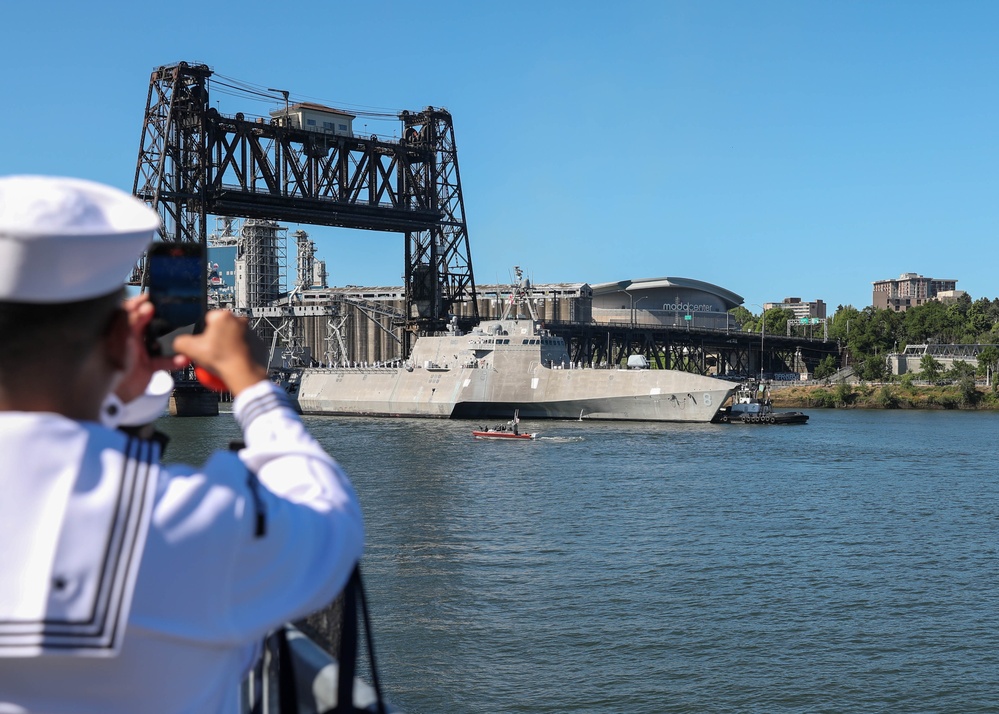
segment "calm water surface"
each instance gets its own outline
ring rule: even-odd
[[[306,418],[310,429],[351,474],[364,506],[369,533],[364,565],[384,688],[407,714],[502,712],[999,712],[999,487],[995,457],[999,415],[989,413],[813,410],[807,426],[778,427],[542,422],[522,424],[543,437],[528,443],[476,442],[469,432],[478,422]],[[164,419],[173,459],[196,459],[238,434],[229,415],[214,419]]]

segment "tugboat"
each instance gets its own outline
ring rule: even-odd
[[[770,382],[759,382],[751,380],[743,383],[732,397],[732,405],[720,408],[712,423],[752,424],[806,424],[809,418],[807,414],[797,411],[774,412],[770,395]]]

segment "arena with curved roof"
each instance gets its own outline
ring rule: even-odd
[[[593,321],[606,323],[651,324],[719,329],[737,329],[737,324],[727,311],[744,303],[741,296],[722,287],[698,280],[679,277],[659,277],[592,284]]]

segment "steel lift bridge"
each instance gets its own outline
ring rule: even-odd
[[[461,324],[464,328],[478,322],[478,311],[451,114],[444,109],[429,107],[421,111],[399,113],[404,132],[398,141],[313,131],[288,122],[288,91],[267,90],[285,97],[285,119],[247,119],[242,112],[228,117],[210,105],[213,72],[207,65],[182,62],[157,68],[151,74],[133,193],[156,210],[162,218],[161,240],[199,242],[207,249],[209,216],[225,216],[405,233],[405,315],[401,318],[407,355],[414,335],[446,330],[457,302],[470,300]],[[316,314],[317,307],[282,308],[286,316],[297,317],[296,310]],[[138,266],[132,282],[143,283],[144,260]],[[232,88],[219,79],[218,86]]]

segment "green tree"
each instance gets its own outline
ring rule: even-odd
[[[975,374],[975,368],[966,362],[959,360],[955,360],[950,369],[946,371],[945,376],[949,379],[955,382],[959,382],[963,379],[970,379],[974,382]]]
[[[926,353],[920,361],[920,378],[926,381],[935,382],[939,379],[943,365],[931,355]]]
[[[966,293],[964,293],[951,303],[949,303],[947,307],[949,312],[956,316],[960,322],[965,322],[967,314],[972,304],[971,297]]]
[[[767,334],[776,335],[786,335],[788,321],[794,317],[794,312],[783,308],[773,308],[765,311],[764,318]]]
[[[937,301],[929,301],[924,304],[907,310],[904,315],[904,323],[905,341],[909,344],[916,344],[932,342],[941,343],[950,343],[954,334],[961,334],[963,323],[958,312],[949,312],[947,306]]]
[[[828,325],[830,338],[837,341],[841,344],[848,345],[851,324],[855,323],[858,319],[860,314],[858,310],[852,306],[839,306]]]
[[[999,364],[999,348],[991,344],[982,348],[978,356],[978,374],[986,377],[990,386],[995,381],[997,368]]]
[[[965,376],[958,381],[958,385],[960,396],[962,406],[974,406],[980,399],[982,394],[978,391],[974,376]]]
[[[865,381],[882,381],[887,377],[888,371],[885,358],[875,354],[870,355],[866,355],[856,368],[857,377]]]
[[[818,379],[822,379],[831,375],[837,371],[836,360],[835,355],[827,355],[817,365],[813,373],[814,378]]]
[[[745,307],[740,305],[728,311],[739,325],[743,329],[747,329],[746,325],[754,322],[754,318],[751,312]]]
[[[986,298],[981,298],[973,303],[969,308],[966,315],[966,329],[971,333],[978,336],[988,333],[995,322],[990,315],[991,302]],[[976,336],[976,342],[979,341]]]
[[[879,379],[883,368],[875,364],[877,358],[883,362],[884,355],[892,352],[903,334],[903,316],[890,310],[879,310],[873,307],[867,307],[850,320],[850,330],[847,340],[851,361],[853,365],[867,364],[866,370],[871,376],[867,379]]]
[[[947,370],[946,376],[957,384],[960,395],[960,401],[963,406],[969,406],[974,405],[978,401],[980,397],[975,380],[975,369],[966,362],[957,360],[953,364],[951,369]]]
[[[773,308],[765,310],[762,315],[754,315],[741,306],[729,311],[741,323],[743,331],[759,333],[765,320],[765,335],[786,335],[788,320],[794,316],[792,311],[781,308]]]

